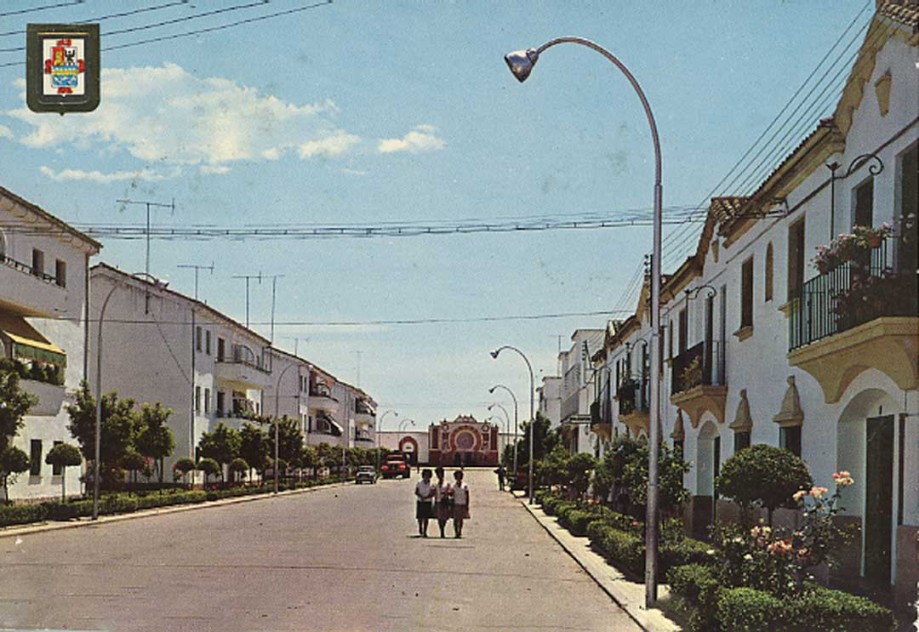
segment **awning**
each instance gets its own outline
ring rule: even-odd
[[[0,311],[0,338],[9,344],[12,357],[21,359],[42,361],[63,367],[66,367],[66,354],[62,349],[49,341],[20,316]]]
[[[317,430],[321,432],[326,432],[331,435],[336,436],[342,436],[344,431],[342,426],[329,416],[325,414],[320,414],[316,416],[317,426]]]

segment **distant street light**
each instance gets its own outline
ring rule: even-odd
[[[579,44],[598,52],[617,67],[625,76],[639,97],[649,123],[655,158],[653,233],[650,300],[651,322],[651,335],[650,434],[649,473],[646,514],[646,540],[645,605],[650,608],[657,598],[658,499],[659,413],[660,376],[659,368],[660,360],[659,354],[661,262],[662,202],[662,161],[658,130],[649,104],[643,91],[635,78],[625,65],[611,53],[599,45],[589,40],[576,37],[563,37],[551,40],[538,48],[511,52],[505,56],[505,61],[514,76],[522,83],[528,78],[541,54],[550,47],[563,43]]]
[[[393,410],[388,410],[376,417],[375,424],[376,461],[376,466],[377,472],[379,472],[380,464],[380,451],[381,447],[380,442],[380,434],[379,434],[383,419],[389,414],[392,414],[398,418],[398,413]]]
[[[398,431],[401,433],[404,427],[404,424],[408,423],[413,427],[415,427],[415,421],[412,419],[408,418],[404,418],[399,424]]]
[[[279,410],[281,381],[288,370],[293,367],[298,366],[296,363],[290,363],[280,373],[277,380],[275,390],[275,404],[274,427],[274,465],[273,469],[274,487],[273,493],[277,494],[279,489]],[[300,386],[298,380],[298,407],[299,409],[299,392]]]
[[[513,391],[503,384],[496,384],[489,389],[489,393],[493,394],[496,389],[501,388],[509,393],[514,403],[514,438],[513,461],[513,469],[514,475],[516,478],[517,466],[518,419],[518,406],[517,399]]]
[[[535,380],[531,364],[525,354],[514,346],[505,345],[491,352],[492,359],[497,359],[500,353],[506,349],[516,352],[525,362],[529,371],[530,383],[530,411],[529,444],[528,482],[529,496],[529,505],[534,503],[533,457],[534,443],[534,425],[535,427],[534,404]],[[515,477],[516,475],[516,466],[515,468]]]
[[[506,408],[501,404],[496,402],[488,406],[488,410],[491,411],[495,407],[500,408],[503,413],[505,421],[505,428],[506,436],[510,436],[510,425],[511,427],[510,417]],[[513,450],[516,452],[516,445]],[[499,460],[501,458],[499,454]]]

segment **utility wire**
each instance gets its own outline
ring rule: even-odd
[[[83,3],[85,0],[72,0],[69,2],[64,2],[52,5],[47,5],[5,12],[0,13],[0,17],[7,17],[46,10],[71,6]]]
[[[77,24],[81,24],[101,22],[114,19],[134,16],[139,14],[162,10],[168,8],[175,6],[188,4],[189,0],[174,0],[164,4],[141,8],[128,11],[89,18],[75,22]],[[25,30],[18,30],[14,31],[0,32],[0,37],[7,37],[27,34]],[[10,49],[0,49],[0,52],[11,52],[24,50],[24,47]]]
[[[101,47],[101,52],[109,51],[174,40],[202,34],[215,32],[257,22],[298,13],[318,8],[332,4],[332,0],[326,0],[322,2],[236,21],[194,30],[115,45]],[[208,15],[257,6],[264,6],[264,2],[235,6],[209,12],[205,14],[196,14],[167,22],[172,23],[186,21]],[[21,66],[25,65],[25,61],[0,63],[0,68]],[[135,27],[134,31],[158,27],[160,24]],[[131,32],[129,28],[121,31],[102,34],[108,36],[117,33]],[[25,50],[21,48],[8,50]]]

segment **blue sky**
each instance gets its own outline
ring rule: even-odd
[[[214,32],[103,52],[102,105],[91,114],[34,114],[25,110],[22,60],[24,35],[0,35],[0,184],[72,224],[142,224],[143,207],[118,205],[119,198],[176,203],[176,211],[155,210],[153,225],[377,224],[391,221],[429,223],[595,213],[618,217],[652,205],[653,154],[644,113],[625,79],[597,53],[572,45],[547,50],[527,84],[519,85],[501,60],[505,53],[567,34],[593,39],[616,54],[641,82],[657,118],[663,147],[665,207],[699,205],[765,128],[864,6],[866,2],[437,2],[337,0],[332,4]],[[365,239],[153,241],[151,272],[191,295],[194,275],[177,264],[216,264],[215,273],[200,278],[200,298],[241,321],[245,318],[245,287],[235,274],[284,274],[278,282],[277,321],[276,343],[318,363],[421,425],[460,413],[486,417],[489,402],[510,403],[486,392],[493,383],[505,383],[526,401],[528,375],[518,357],[489,358],[488,351],[506,343],[526,351],[539,375],[555,375],[559,335],[566,347],[574,327],[604,327],[605,316],[397,325],[379,321],[607,312],[612,317],[651,243],[650,228],[629,228]],[[10,15],[60,2],[13,2],[0,7],[0,33],[23,30],[28,22],[69,22],[145,8],[156,9],[101,22],[103,48],[177,34],[306,6],[303,1],[283,0],[119,35],[105,33],[252,3],[88,0],[67,7]],[[129,271],[143,270],[143,243],[106,239],[100,259]],[[253,285],[250,310],[254,328],[267,335],[272,285]],[[664,271],[680,261],[693,240],[665,240]],[[826,111],[809,115],[813,126]]]

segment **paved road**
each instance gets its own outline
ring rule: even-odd
[[[472,520],[467,523],[463,539],[417,538],[413,514],[412,481],[383,481],[374,486],[347,486],[237,504],[71,529],[0,539],[0,628],[141,631],[219,630],[227,632],[257,630],[411,631],[420,630],[637,630],[634,624],[557,545],[515,499],[494,490],[494,475],[485,471],[467,471],[472,494]]]

